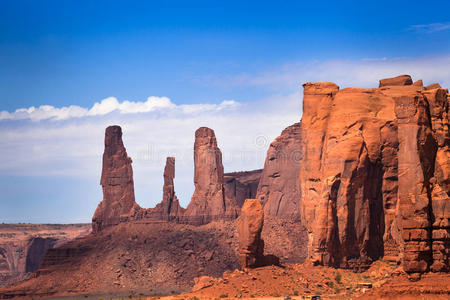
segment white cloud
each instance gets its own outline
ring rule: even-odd
[[[421,33],[433,33],[441,31],[450,30],[450,22],[446,22],[444,23],[436,23],[426,24],[412,25],[407,29],[412,30]]]
[[[65,120],[71,118],[79,118],[87,116],[99,116],[108,114],[117,111],[122,114],[143,113],[154,111],[160,109],[176,108],[169,98],[165,97],[150,97],[144,102],[136,102],[125,100],[127,101],[120,102],[114,97],[109,97],[96,103],[89,109],[74,105],[59,108],[49,105],[42,105],[37,108],[33,106],[28,108],[20,108],[13,112],[4,111],[0,112],[0,120],[14,120],[29,119],[34,121],[38,121],[47,119],[60,120]]]

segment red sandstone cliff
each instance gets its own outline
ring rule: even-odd
[[[304,83],[302,130],[302,149],[304,156],[300,165],[301,209],[303,224],[307,227],[309,239],[308,250],[310,259],[316,263],[346,267],[362,266],[384,256],[402,258],[404,269],[409,273],[423,272],[430,269],[436,271],[448,271],[449,225],[450,210],[449,189],[449,135],[447,90],[439,88],[424,88],[419,84],[413,85],[409,75],[380,81],[380,88],[368,89],[348,88],[341,90],[333,83]]]
[[[246,171],[226,173],[224,175],[224,188],[225,196],[232,201],[235,201],[240,208],[244,203],[245,199],[252,199],[256,197],[258,185],[260,181],[261,175],[263,170],[261,168],[260,170]]]
[[[302,158],[301,145],[301,128],[300,123],[296,123],[286,128],[273,142],[268,149],[264,167],[258,187],[256,198],[263,202],[265,214],[294,220],[300,218],[299,210],[301,197],[299,183],[299,177],[300,163]]]

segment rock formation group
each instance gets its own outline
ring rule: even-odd
[[[375,260],[382,259],[399,262],[407,273],[449,272],[450,218],[450,163],[449,92],[436,84],[424,86],[421,80],[414,82],[409,75],[380,80],[378,88],[340,88],[332,82],[304,83],[303,114],[301,121],[286,128],[271,144],[262,170],[224,174],[221,154],[213,129],[202,127],[195,132],[194,155],[194,180],[195,190],[186,209],[180,206],[174,188],[175,158],[168,156],[164,172],[163,200],[154,208],[143,209],[135,202],[132,163],[123,144],[121,127],[112,125],[106,129],[101,180],[103,199],[98,206],[92,221],[92,239],[100,238],[105,230],[109,236],[114,234],[114,227],[123,224],[175,224],[192,228],[193,232],[210,224],[226,224],[237,231],[238,244],[234,246],[233,242],[217,241],[216,247],[229,251],[234,247],[242,269],[277,262],[278,257],[267,255],[262,237],[266,222],[272,222],[264,239],[271,250],[277,249],[282,234],[291,235],[306,246],[296,251],[313,264],[358,270],[367,269]],[[293,233],[275,226],[271,220],[284,220],[300,226]],[[212,248],[201,260],[210,260],[215,254]],[[230,240],[237,236],[228,231]],[[181,248],[189,249],[186,243]]]
[[[303,116],[301,121],[285,129],[269,147],[263,171],[250,172],[244,175],[254,178],[242,184],[243,174],[224,176],[221,153],[213,129],[202,127],[195,132],[194,157],[194,194],[186,210],[180,207],[173,184],[175,158],[168,158],[164,174],[163,200],[156,208],[145,210],[137,206],[134,198],[131,159],[127,156],[121,137],[122,133],[119,126],[107,127],[101,184],[105,195],[93,218],[93,231],[97,232],[106,226],[114,225],[122,221],[147,217],[195,225],[202,225],[218,220],[232,220],[238,217],[241,209],[245,220],[249,219],[244,199],[256,198],[249,203],[261,203],[265,214],[281,218],[300,219],[308,233],[308,257],[313,263],[346,268],[364,268],[381,257],[401,260],[406,271],[417,274],[427,271],[448,271],[449,264],[450,170],[450,141],[448,115],[448,91],[435,84],[424,87],[421,81],[413,82],[409,75],[380,80],[379,87],[370,89],[352,88],[339,89],[336,84],[327,82],[304,84]],[[250,248],[259,251],[259,244],[251,244]],[[256,264],[250,259],[247,265]]]

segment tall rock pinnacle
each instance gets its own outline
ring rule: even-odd
[[[223,184],[224,180],[224,171],[222,163],[222,153],[218,147],[214,131],[210,128],[202,127],[195,131],[194,158],[194,178],[195,190],[190,203],[184,215],[185,222],[198,225],[205,224],[218,219],[233,219],[237,217],[238,213],[238,209],[237,204],[225,197]]]
[[[158,214],[160,219],[170,221],[175,219],[183,213],[184,209],[179,205],[179,201],[175,194],[174,186],[175,170],[175,157],[167,157],[164,172],[164,176],[163,197],[162,202],[157,205],[154,209],[151,209],[154,214]]]
[[[126,219],[132,214],[133,210],[138,210],[139,208],[135,201],[133,176],[132,165],[131,167],[132,160],[128,156],[122,140],[122,131],[120,126],[109,126],[105,132],[105,147],[103,157],[103,163],[101,179],[100,183],[103,190],[103,199],[98,206],[95,212],[92,222],[93,233],[100,231],[104,228],[109,226],[118,224],[121,219]]]

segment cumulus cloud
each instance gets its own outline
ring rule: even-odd
[[[156,97],[152,96],[147,98],[147,100],[142,102],[135,102],[126,100],[120,103],[116,97],[109,97],[95,103],[90,109],[74,105],[59,108],[49,105],[42,105],[38,107],[20,108],[12,112],[0,111],[0,120],[18,120],[29,119],[33,121],[37,121],[49,119],[56,120],[66,120],[70,118],[79,118],[89,116],[101,116],[115,112],[122,114],[127,114],[146,113],[159,110],[169,110],[180,109],[187,113],[192,112],[210,111],[215,110],[220,110],[238,105],[238,103],[232,100],[226,100],[219,104],[204,104],[182,105],[178,106],[171,102],[170,98],[164,97]]]

